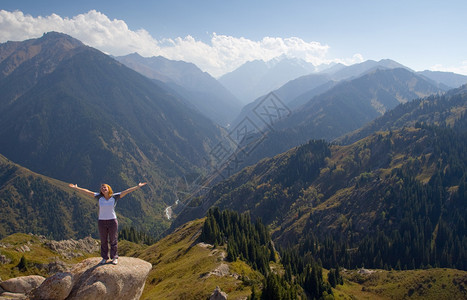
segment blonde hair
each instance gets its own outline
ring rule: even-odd
[[[113,191],[111,187],[110,186],[110,185],[103,183],[102,185],[101,183],[101,187],[102,189],[102,186],[106,186],[108,190],[108,194],[110,198],[113,194]],[[101,190],[100,188],[99,190],[101,195],[104,196],[101,191]]]

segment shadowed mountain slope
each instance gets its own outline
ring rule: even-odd
[[[173,194],[166,182],[186,172],[195,171],[204,166],[210,148],[220,140],[222,132],[214,123],[193,109],[162,83],[157,83],[128,68],[106,55],[66,35],[58,33],[49,33],[40,38],[21,42],[0,44],[0,96],[0,137],[3,141],[0,146],[0,153],[12,160],[36,172],[92,189],[98,189],[100,182],[108,182],[117,192],[144,180],[149,183],[144,195],[133,195],[137,203],[123,201],[122,206],[129,218],[138,223],[149,221],[152,232],[160,225],[164,203],[173,201]]]

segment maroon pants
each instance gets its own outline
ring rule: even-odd
[[[99,220],[98,223],[99,232],[101,244],[101,257],[104,259],[109,259],[109,249],[108,244],[110,243],[110,259],[118,258],[118,250],[117,246],[118,242],[118,222],[116,218],[111,220]]]

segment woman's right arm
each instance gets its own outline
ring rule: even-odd
[[[78,187],[77,184],[71,184],[70,182],[69,186],[74,189],[80,192],[89,196],[94,197],[95,195],[95,193],[91,191],[84,188]]]

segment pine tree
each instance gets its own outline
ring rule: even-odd
[[[337,281],[335,271],[334,269],[330,269],[328,273],[328,281],[330,285],[334,288],[336,287],[337,283]]]
[[[258,296],[256,294],[256,289],[254,285],[252,287],[252,292],[250,296],[247,298],[250,300],[259,300]]]
[[[20,271],[24,272],[28,270],[28,263],[26,259],[23,254],[20,260],[17,266],[17,267]]]

